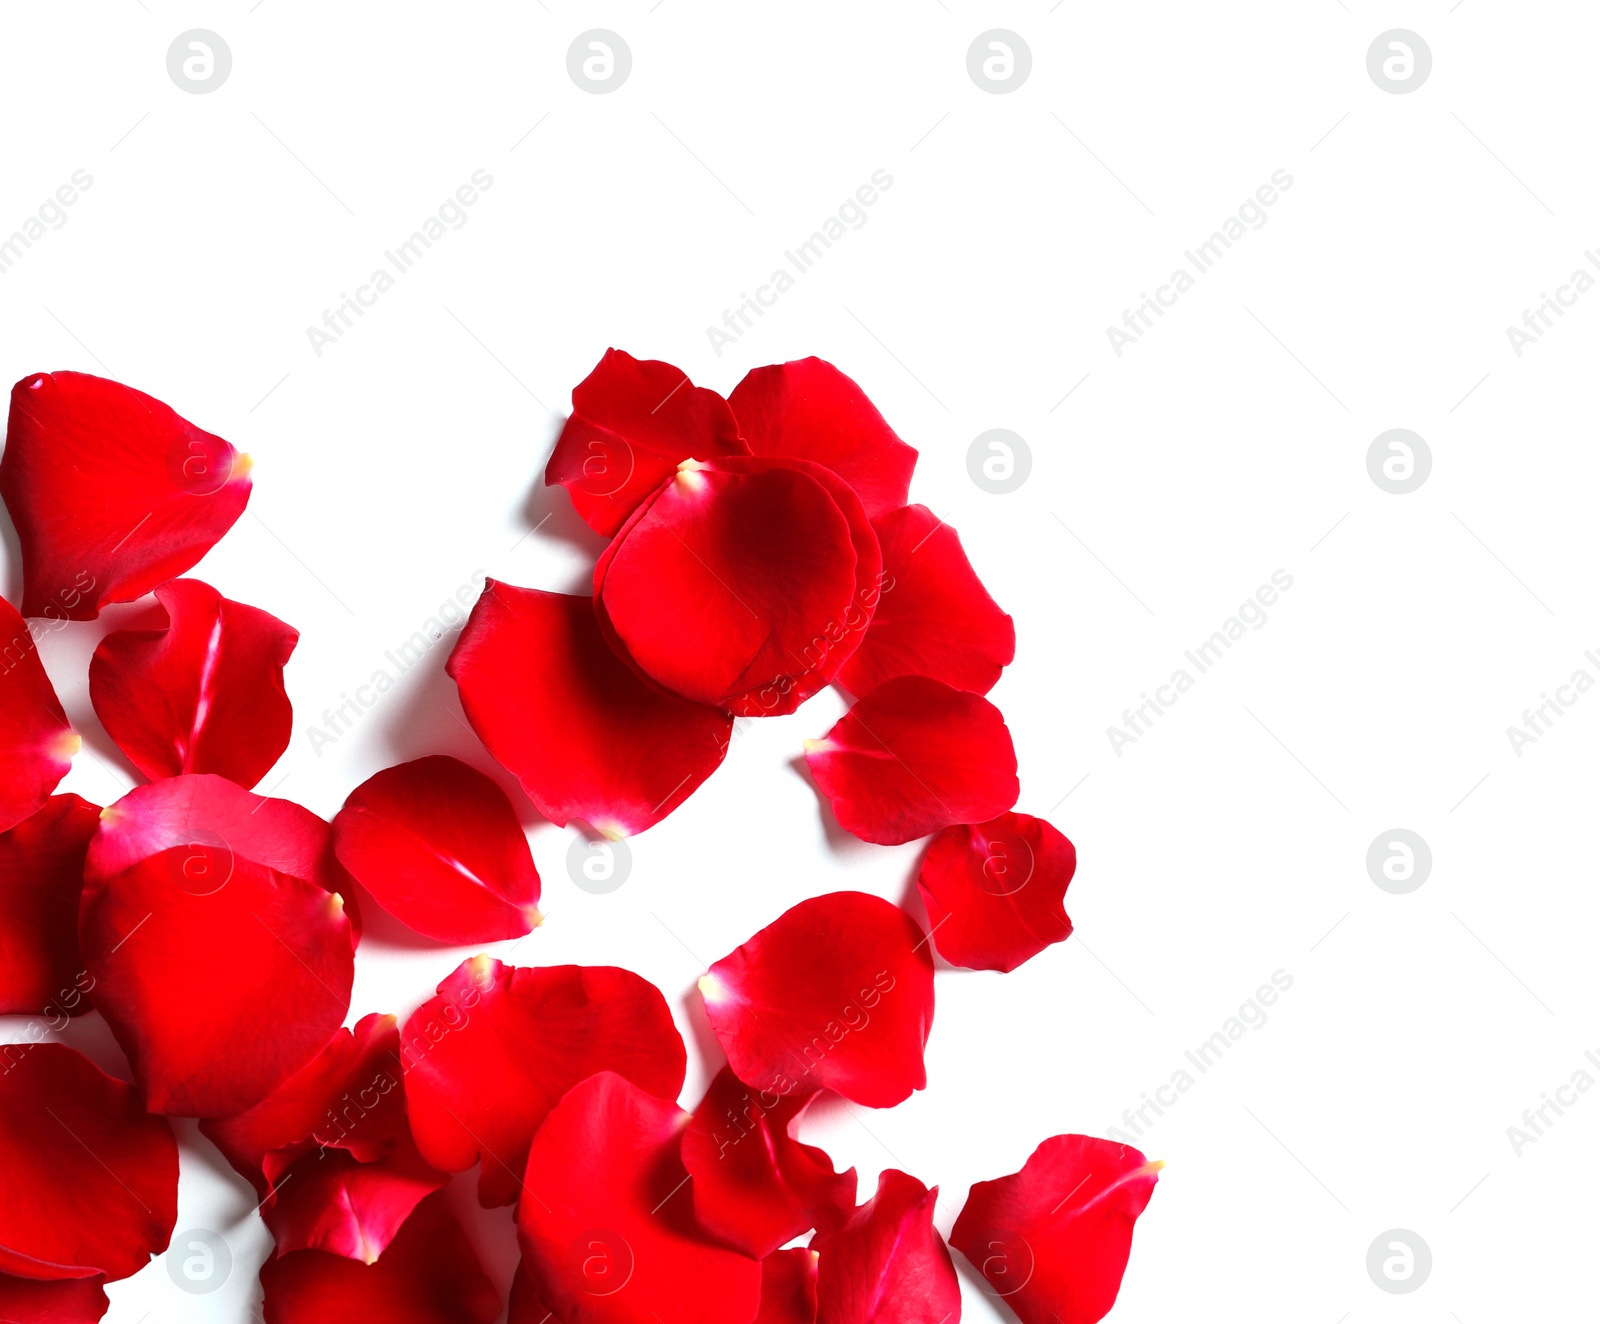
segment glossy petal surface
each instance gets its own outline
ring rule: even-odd
[[[93,1324],[101,1319],[109,1308],[102,1277],[40,1281],[0,1274],[0,1324]]]
[[[0,1013],[40,1015],[77,1014],[88,1009],[77,932],[84,860],[90,839],[98,827],[100,810],[74,794],[52,796],[42,809],[0,836]]]
[[[52,684],[41,663],[28,625],[9,603],[0,598],[0,831],[8,830],[40,809],[69,769],[82,741],[71,729]]]
[[[813,1239],[812,1247],[819,1252],[817,1290],[817,1324],[952,1324],[960,1318],[960,1287],[948,1251],[932,1221],[937,1192],[901,1171],[885,1169],[873,1198],[856,1210],[840,1231]]]
[[[775,1252],[763,1259],[761,1304],[754,1324],[815,1324],[817,1309],[817,1252],[804,1246]]]

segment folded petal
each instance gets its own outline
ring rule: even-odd
[[[524,1257],[550,1304],[565,1324],[750,1324],[759,1306],[761,1276],[760,1262],[710,1242],[696,1226],[678,1145],[690,1117],[672,1102],[655,1096],[608,1070],[575,1085],[551,1111],[534,1138],[517,1221]]]
[[[876,1195],[857,1209],[839,1231],[814,1238],[811,1246],[817,1251],[817,1324],[953,1324],[961,1316],[960,1288],[948,1250],[932,1222],[938,1187],[928,1188],[903,1172],[888,1168],[881,1173]]]
[[[738,384],[729,400],[743,436],[754,455],[807,459],[832,469],[854,488],[872,520],[904,505],[918,453],[894,433],[858,385],[829,363],[814,357],[754,369]]]
[[[862,694],[900,675],[928,676],[962,690],[987,694],[1015,654],[1015,631],[1011,618],[994,602],[971,567],[955,531],[922,505],[911,505],[891,512],[873,521],[883,554],[883,590],[865,639],[839,672],[839,680],[854,693]]]
[[[863,696],[821,740],[805,742],[809,769],[842,827],[866,841],[889,845],[900,844],[957,823],[984,822],[1012,808],[1020,792],[1014,746],[1002,715],[988,700],[925,677],[905,676],[889,681]]]
[[[798,1247],[775,1252],[763,1259],[761,1302],[754,1324],[815,1324],[817,1312],[817,1252],[808,1248]]]
[[[188,845],[162,851],[103,881],[85,882],[79,936],[96,1003],[127,1055],[150,1110],[179,1116],[224,1117],[253,1107],[318,1054],[347,1013],[353,976],[353,938],[340,896],[216,846]]]
[[[581,517],[600,534],[612,536],[642,500],[687,459],[707,460],[719,456],[749,454],[727,402],[711,390],[692,386],[686,374],[666,362],[636,359],[622,350],[608,349],[599,364],[572,393],[573,409],[546,467],[545,484],[566,486]]]
[[[939,954],[956,966],[1008,972],[1049,946],[1070,937],[1073,927],[1063,908],[1063,900],[1076,868],[1074,844],[1048,822],[1010,811],[982,824],[949,826],[932,840],[917,880]]]
[[[94,619],[103,605],[132,600],[191,568],[240,517],[250,496],[249,459],[224,440],[194,426],[158,400],[119,383],[74,371],[26,376],[13,387],[5,452],[0,459],[0,491],[21,539],[24,580],[22,614],[76,620]]]
[[[693,1202],[697,1222],[711,1237],[754,1258],[766,1258],[791,1239],[820,1226],[833,1227],[847,1216],[855,1207],[856,1181],[854,1169],[837,1174],[825,1151],[796,1141],[790,1133],[815,1093],[770,1094],[743,1084],[729,1067],[720,1071],[695,1112],[683,1138],[682,1159],[693,1180]]]
[[[562,1324],[545,1302],[536,1285],[530,1276],[525,1263],[519,1263],[512,1282],[508,1314],[506,1324]]]
[[[109,1308],[109,1300],[104,1291],[105,1278],[97,1275],[89,1278],[40,1281],[0,1274],[0,1321],[4,1324],[93,1324],[101,1319]]]
[[[110,736],[139,771],[150,781],[189,773],[215,773],[249,788],[262,778],[288,747],[293,713],[283,684],[283,670],[299,639],[297,631],[263,610],[223,598],[216,590],[198,580],[180,579],[158,586],[155,596],[168,615],[165,627],[148,630],[123,629],[108,634],[95,650],[89,673],[91,703]]]
[[[501,1302],[476,1253],[440,1193],[423,1200],[379,1259],[371,1264],[317,1250],[303,1250],[269,1259],[259,1272],[264,1293],[263,1312],[266,1324],[352,1324],[374,1320],[387,1324],[491,1324],[501,1314]]]
[[[973,1185],[949,1238],[1024,1324],[1094,1324],[1110,1310],[1117,1297],[1130,1253],[1133,1225],[1150,1200],[1162,1163],[1149,1161],[1135,1148],[1089,1136],[1061,1135],[1043,1141],[1018,1173]]]
[[[489,579],[447,663],[447,671],[457,684],[467,717],[491,754],[516,777],[539,811],[559,826],[578,818],[612,837],[640,832],[662,819],[686,799],[723,760],[731,737],[732,719],[721,710],[661,693],[615,656],[603,638],[590,599],[519,588]]]
[[[176,1219],[179,1150],[166,1119],[147,1114],[132,1086],[108,1076],[79,1052],[58,1043],[0,1047],[0,1226],[0,1273],[36,1279],[126,1279],[167,1247]]]
[[[699,982],[709,1019],[735,1076],[771,1097],[827,1088],[868,1107],[892,1107],[926,1084],[923,1054],[934,1011],[933,966],[925,935],[913,919],[884,899],[858,892],[837,892],[800,902],[715,965]]]
[[[85,854],[99,821],[99,809],[71,793],[51,797],[42,809],[0,836],[0,1013],[41,1014],[61,1011],[72,1016],[88,1009],[78,947],[77,924]]]
[[[68,770],[82,740],[71,730],[58,698],[38,656],[29,627],[11,604],[0,598],[0,831],[7,830],[39,810]]]
[[[573,1085],[603,1069],[618,1072],[651,1094],[674,1100],[683,1086],[687,1055],[664,998],[654,986],[628,970],[609,967],[559,966],[528,969],[507,966],[486,956],[465,961],[406,1022],[402,1037],[402,1059],[413,1134],[425,1159],[445,1172],[463,1171],[482,1159],[478,1196],[486,1207],[512,1203],[521,1191],[529,1144],[548,1112]]]

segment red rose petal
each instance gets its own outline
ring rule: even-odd
[[[855,1207],[856,1181],[854,1169],[837,1174],[826,1152],[793,1139],[791,1130],[815,1093],[765,1094],[745,1085],[725,1066],[714,1079],[684,1135],[681,1158],[693,1179],[693,1201],[696,1219],[704,1231],[730,1247],[758,1259],[769,1256],[788,1241],[819,1226],[833,1227]]]
[[[526,838],[510,800],[493,780],[450,756],[430,756],[380,771],[353,791],[333,821],[334,848],[341,863],[385,909],[420,934],[449,944],[485,943],[524,935],[539,923],[540,880]]]
[[[800,902],[715,965],[699,982],[710,1022],[736,1076],[773,1096],[828,1088],[858,1103],[874,1107],[892,1107],[926,1084],[923,1053],[934,1010],[933,965],[924,933],[910,916],[883,899],[859,892],[837,892]]]
[[[1147,1206],[1163,1164],[1147,1162],[1144,1155],[1131,1147],[1089,1136],[1063,1135],[1044,1140],[1017,1174],[974,1184],[951,1232],[950,1243],[962,1252],[1024,1324],[1094,1324],[1110,1310],[1116,1299],[1130,1253],[1134,1222]]]
[[[467,717],[491,754],[516,777],[538,810],[558,826],[579,818],[612,837],[640,832],[662,819],[686,799],[724,759],[733,724],[726,712],[659,693],[615,656],[603,638],[590,599],[519,588],[490,579],[473,611],[445,668],[457,684]]]
[[[1015,751],[1003,716],[988,700],[924,677],[906,676],[892,680],[863,696],[820,741],[806,741],[806,758],[813,776],[842,827],[864,840],[887,845],[900,844],[954,824],[987,821],[1012,808],[1020,792]]]
[[[23,615],[76,620],[94,619],[103,605],[132,600],[191,568],[232,527],[250,497],[249,460],[223,439],[195,427],[158,400],[117,382],[74,372],[27,376],[13,386],[6,446],[0,461],[0,490],[21,540],[24,577]]]
[[[695,1225],[678,1146],[690,1116],[668,1100],[650,1094],[608,1070],[577,1084],[550,1112],[534,1138],[528,1164],[528,1183],[516,1214],[523,1253],[552,1306],[566,1324],[751,1324],[759,1305],[761,1269],[757,1261],[709,1242]]]
[[[248,788],[261,779],[288,747],[293,713],[283,685],[283,670],[299,638],[297,631],[263,610],[228,600],[199,580],[175,580],[157,587],[155,596],[168,615],[167,626],[153,630],[118,630],[106,636],[95,650],[89,672],[91,703],[112,739],[146,779],[154,780],[184,773],[216,773]]]
[[[1009,811],[980,826],[951,826],[933,838],[917,879],[939,954],[956,966],[1008,972],[1049,946],[1070,937],[1073,927],[1063,908],[1063,898],[1076,870],[1076,853],[1072,842],[1045,820]]]
[[[166,1120],[147,1114],[132,1087],[107,1075],[77,1051],[56,1043],[0,1047],[0,1218],[0,1273],[38,1279],[126,1278],[145,1267],[152,1255],[166,1249],[176,1220],[179,1151]]]
[[[25,621],[9,603],[0,598],[0,831],[8,830],[40,809],[69,769],[82,741],[70,728],[58,698],[38,656],[34,640]]]
[[[858,385],[830,364],[815,357],[754,369],[738,384],[729,400],[744,438],[754,455],[807,459],[830,468],[854,488],[872,520],[904,505],[918,452],[897,437]]]
[[[552,1310],[548,1307],[529,1274],[525,1262],[519,1264],[512,1281],[508,1314],[506,1324],[561,1324]]]
[[[911,505],[883,516],[873,522],[884,557],[884,587],[865,639],[839,672],[840,682],[859,695],[899,675],[923,675],[975,693],[988,693],[1015,654],[1015,631],[1011,618],[994,602],[971,567],[955,531],[922,505]]]
[[[763,1259],[761,1303],[754,1324],[815,1324],[817,1312],[817,1252],[803,1247],[777,1251]]]
[[[384,1324],[491,1324],[501,1314],[501,1301],[467,1237],[440,1194],[425,1199],[405,1223],[385,1253],[370,1266],[353,1259],[316,1250],[305,1250],[269,1259],[259,1273],[264,1291],[263,1311],[266,1324],[352,1324],[356,1321],[380,1321]]]
[[[101,1319],[109,1308],[109,1300],[104,1291],[104,1278],[98,1275],[90,1278],[40,1281],[0,1274],[0,1324],[93,1324]]]
[[[97,1004],[126,1053],[152,1111],[191,1116],[226,1116],[251,1108],[315,1056],[346,1016],[353,976],[353,937],[339,895],[215,847],[193,845],[163,850],[106,881],[85,883],[79,936]]]
[[[625,352],[609,348],[599,364],[572,393],[573,409],[547,465],[544,483],[565,485],[581,517],[600,534],[612,536],[642,500],[687,459],[707,460],[720,456],[749,454],[727,402],[711,390],[692,386],[686,374],[666,362],[636,359]]]
[[[73,794],[52,796],[42,809],[0,836],[0,1013],[42,1014],[59,1010],[71,1015],[88,1009],[82,994],[87,984],[78,948],[77,925],[85,853],[99,822],[99,809]]]
[[[874,1198],[858,1208],[840,1231],[812,1239],[818,1253],[817,1324],[947,1324],[960,1318],[960,1286],[947,1248],[931,1222],[938,1191],[897,1170],[883,1170]]]
[[[660,991],[630,971],[609,967],[557,966],[531,969],[510,967],[485,956],[466,961],[438,986],[438,996],[424,1003],[404,1025],[402,1058],[413,1133],[424,1158],[443,1171],[463,1171],[482,1159],[478,1196],[486,1207],[513,1203],[521,1189],[529,1143],[550,1110],[574,1084],[601,1070],[617,1071],[650,1093],[674,1100],[683,1086],[686,1064],[685,1049]]]

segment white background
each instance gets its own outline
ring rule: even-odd
[[[926,1091],[892,1112],[829,1107],[810,1131],[870,1186],[884,1165],[939,1184],[946,1231],[972,1181],[1015,1171],[1039,1139],[1067,1130],[1106,1134],[1279,969],[1294,986],[1138,1143],[1169,1164],[1139,1229],[1115,1320],[1491,1321],[1589,1316],[1600,1098],[1588,1094],[1518,1156],[1505,1131],[1600,1050],[1592,950],[1597,914],[1591,821],[1598,694],[1517,757],[1505,731],[1600,646],[1592,593],[1597,293],[1518,358],[1505,333],[1600,242],[1591,7],[1471,1],[1109,5],[1085,2],[741,5],[682,0],[453,6],[108,2],[0,8],[0,233],[10,233],[79,168],[94,185],[0,281],[0,377],[71,367],[124,379],[256,456],[250,511],[194,573],[303,632],[288,673],[297,733],[263,787],[331,816],[351,787],[386,764],[446,751],[494,773],[525,814],[550,916],[513,959],[625,964],[663,988],[692,1047],[689,1105],[720,1061],[692,991],[700,971],[803,896],[846,887],[906,898],[920,853],[843,839],[794,760],[843,708],[836,694],[743,732],[724,768],[672,818],[635,841],[632,878],[611,896],[586,895],[566,875],[567,833],[542,822],[466,729],[443,665],[449,638],[319,758],[309,728],[478,571],[544,589],[581,590],[600,543],[537,478],[576,385],[610,344],[672,362],[724,393],[752,366],[817,353],[853,375],[922,457],[912,494],[951,522],[1018,631],[1018,658],[993,693],[1017,738],[1025,811],[1048,816],[1077,842],[1082,866],[1067,901],[1079,933],[1009,976],[942,971]],[[248,1320],[267,1243],[247,1190],[185,1123],[179,1227],[220,1230],[237,1257],[231,1280],[210,1297],[179,1293],[160,1264],[112,1290],[112,1321]],[[868,216],[721,358],[705,331],[879,168],[895,180]],[[479,168],[495,180],[474,209],[341,340],[318,357],[306,331]],[[370,906],[351,1013],[411,1010],[469,951],[419,942]],[[1280,168],[1293,188],[1143,339],[1118,358],[1105,332]],[[83,678],[94,643],[133,607],[45,640],[45,662],[87,744],[63,787],[107,803],[135,780],[91,714]],[[1106,732],[1279,568],[1295,583],[1248,636],[1119,757]],[[1009,96],[982,92],[966,73],[967,46],[989,27],[1011,28],[1032,48],[1032,77]],[[1027,439],[1034,472],[1014,495],[989,496],[967,477],[966,447],[993,426]],[[1369,1243],[1399,1226],[1432,1247],[1432,1277],[1411,1296],[1381,1293],[1364,1268]],[[590,96],[567,77],[567,46],[590,27],[622,34],[634,65],[620,91]],[[1364,866],[1369,843],[1398,826],[1428,840],[1434,870],[1412,895],[1379,891]],[[1412,495],[1389,495],[1367,476],[1367,446],[1395,426],[1428,440],[1433,473]],[[1367,76],[1368,45],[1396,26],[1420,32],[1434,55],[1425,86],[1391,96]],[[234,68],[217,92],[191,96],[167,77],[167,47],[195,26],[225,38]],[[503,1290],[515,1261],[504,1212],[474,1214],[468,1178],[451,1188]],[[67,1034],[108,1066],[119,1056],[95,1017]],[[1003,1315],[964,1279],[971,1319]],[[21,586],[8,527],[4,591]]]

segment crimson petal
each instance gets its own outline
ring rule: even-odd
[[[699,982],[708,1015],[733,1072],[746,1083],[777,1097],[826,1087],[858,1103],[874,1107],[892,1107],[926,1084],[923,1054],[934,1011],[933,966],[925,935],[913,919],[884,899],[858,892],[837,892],[800,902],[715,965]]]
[[[579,818],[612,837],[640,832],[662,819],[686,799],[724,759],[733,721],[724,711],[660,693],[615,656],[603,638],[590,599],[515,587],[490,579],[447,663],[469,720],[491,754],[516,777],[539,811],[559,826]]]
[[[932,1222],[938,1187],[930,1188],[895,1168],[882,1171],[875,1196],[857,1209],[838,1232],[813,1238],[812,1247],[818,1251],[817,1324],[951,1324],[959,1319],[961,1307],[959,1283],[948,1250]]]
[[[91,703],[112,739],[146,779],[154,780],[184,773],[216,773],[248,788],[261,779],[289,746],[293,712],[283,684],[283,669],[298,641],[298,631],[263,610],[223,598],[216,590],[198,580],[174,580],[155,589],[155,596],[168,615],[166,627],[150,630],[121,629],[106,636],[95,650],[89,672]]]
[[[63,709],[40,660],[29,627],[11,604],[0,598],[0,831],[8,830],[40,809],[69,769],[72,758],[81,746],[81,740],[70,728]]]
[[[82,995],[87,985],[78,948],[77,925],[85,853],[99,820],[99,809],[71,793],[54,796],[39,811],[0,836],[0,1013],[40,1014],[60,1010],[71,1015],[88,1009]]]
[[[1017,1174],[974,1184],[949,1238],[1024,1324],[1095,1324],[1115,1303],[1129,1257],[1134,1223],[1148,1204],[1161,1166],[1130,1146],[1083,1135],[1058,1135],[1042,1142]]]
[[[250,496],[249,459],[223,439],[195,427],[157,399],[119,383],[75,372],[30,375],[13,386],[6,448],[0,460],[0,490],[21,540],[24,576],[23,615],[93,620],[103,605],[132,600],[191,568],[240,517]]]
[[[1020,792],[1014,746],[1002,715],[988,700],[925,677],[906,676],[891,680],[862,697],[820,741],[806,741],[806,757],[817,786],[829,800],[839,824],[861,839],[885,845],[898,845],[954,824],[986,821],[1012,808]]]
[[[686,1053],[663,996],[653,985],[627,970],[610,967],[559,966],[530,969],[507,966],[486,956],[466,960],[404,1024],[402,1058],[413,1133],[424,1158],[443,1171],[463,1171],[482,1159],[478,1196],[486,1207],[513,1203],[521,1187],[530,1142],[549,1111],[573,1085],[601,1070],[616,1070],[653,1095],[675,1099],[685,1081]]]
[[[519,1264],[513,1278],[506,1324],[561,1324],[540,1294],[529,1273],[525,1262]]]
[[[815,1324],[817,1312],[817,1252],[803,1246],[772,1253],[762,1260],[762,1291],[760,1309],[753,1324]]]
[[[101,1319],[109,1308],[109,1300],[104,1291],[104,1277],[97,1275],[89,1278],[40,1281],[0,1274],[0,1324],[93,1324]]]

